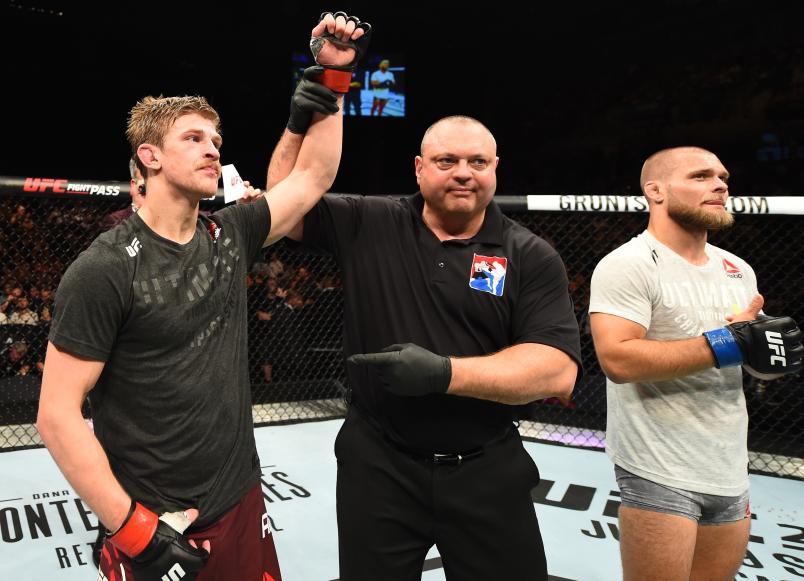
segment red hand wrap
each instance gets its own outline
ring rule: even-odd
[[[110,541],[119,549],[129,557],[134,557],[141,553],[147,546],[153,537],[158,524],[158,517],[155,513],[144,507],[140,503],[135,503],[135,508],[133,512],[113,536],[110,537]]]
[[[351,71],[343,71],[325,68],[324,73],[317,78],[317,81],[334,92],[339,93],[348,93],[352,75]]]

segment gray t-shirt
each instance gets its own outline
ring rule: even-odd
[[[607,453],[617,465],[644,478],[661,484],[701,493],[735,497],[748,489],[747,458],[747,414],[740,367],[713,368],[669,381],[617,384],[607,379]],[[680,340],[700,336],[702,332],[724,326],[726,314],[735,314],[745,309],[757,291],[755,274],[747,263],[733,254],[708,244],[705,251],[709,259],[705,265],[697,266],[688,262],[645,231],[609,254],[596,267],[592,279],[589,311],[611,314],[636,322],[647,329],[646,339],[662,341]]]
[[[157,235],[135,214],[115,228],[99,236],[67,269],[57,291],[50,340],[62,350],[106,364],[90,396],[95,433],[107,454],[113,472],[128,494],[156,513],[194,507],[201,513],[193,527],[204,527],[239,501],[259,480],[260,467],[253,435],[250,385],[247,371],[246,276],[270,229],[270,216],[264,199],[253,203],[227,207],[208,218],[200,215],[193,239],[183,246]]]

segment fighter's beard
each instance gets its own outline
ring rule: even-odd
[[[689,229],[721,230],[726,229],[732,226],[734,222],[734,216],[727,212],[710,212],[701,208],[689,207],[679,204],[674,203],[672,197],[668,199],[668,211],[669,217],[683,227]]]

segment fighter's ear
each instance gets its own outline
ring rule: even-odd
[[[143,165],[148,169],[157,170],[161,169],[161,160],[160,162],[161,153],[157,147],[151,144],[146,143],[140,145],[137,150],[137,155]]]
[[[644,194],[648,201],[657,204],[663,203],[664,196],[661,190],[659,182],[653,180],[645,182],[642,188]]]

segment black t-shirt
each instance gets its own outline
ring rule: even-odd
[[[376,352],[391,344],[411,342],[444,356],[482,356],[515,344],[538,343],[553,346],[569,354],[580,365],[580,339],[563,262],[555,250],[545,241],[503,215],[495,203],[489,204],[481,230],[471,239],[439,241],[422,221],[423,198],[420,194],[400,200],[377,197],[342,197],[327,195],[305,218],[303,246],[332,253],[340,266],[344,290],[344,353]],[[427,452],[458,452],[472,449],[492,439],[508,428],[518,407],[479,399],[446,395],[399,397],[384,390],[371,372],[347,367],[355,404],[379,422],[388,436],[402,445]]]
[[[90,395],[95,433],[107,453],[114,474],[131,496],[158,513],[195,507],[201,512],[195,527],[204,527],[233,505],[258,481],[260,468],[254,440],[247,363],[247,323],[246,275],[270,230],[270,215],[264,198],[255,203],[227,207],[209,217],[199,216],[194,238],[183,246],[155,234],[137,214],[100,237],[69,266],[58,287],[49,339],[60,348],[86,358],[105,362],[104,370]]]

